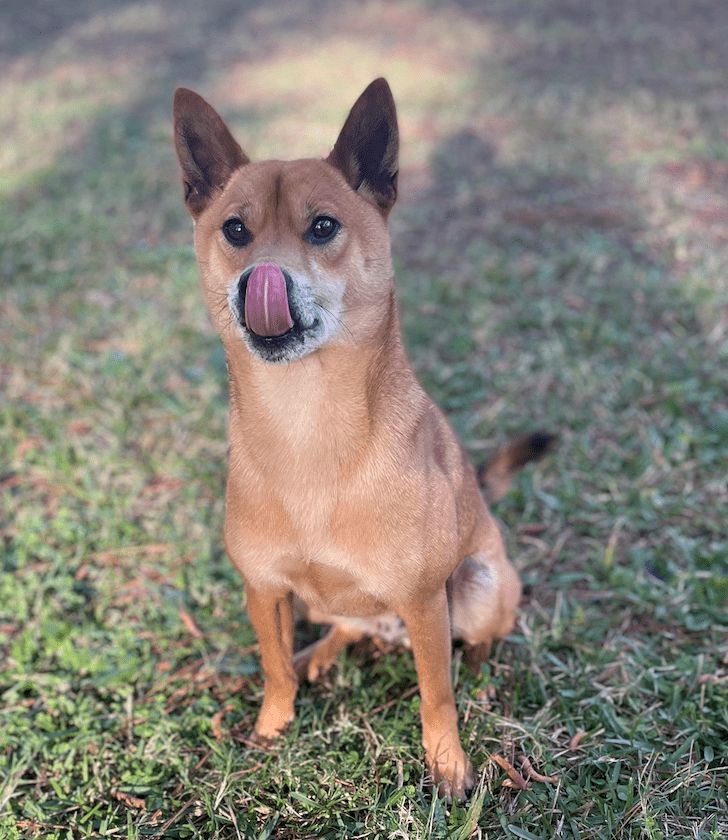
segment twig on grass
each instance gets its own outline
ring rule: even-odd
[[[519,762],[523,769],[527,779],[532,779],[535,781],[542,783],[556,783],[560,780],[555,776],[548,776],[538,773],[532,765],[529,759],[525,756],[519,756]]]

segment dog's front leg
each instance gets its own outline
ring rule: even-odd
[[[427,764],[441,796],[447,796],[448,800],[464,798],[474,786],[473,769],[462,748],[457,727],[457,715],[450,675],[451,647],[449,616],[446,592],[444,587],[425,603],[419,603],[400,613],[408,631],[415,660],[421,698],[421,714],[423,738]]]
[[[263,746],[282,733],[294,717],[294,700],[298,683],[293,667],[293,594],[258,590],[247,584],[246,589],[248,612],[258,639],[265,682],[263,703],[254,728],[254,740]]]

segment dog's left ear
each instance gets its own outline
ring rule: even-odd
[[[332,165],[340,170],[352,188],[377,206],[386,218],[395,202],[397,195],[398,157],[398,131],[395,104],[388,84],[385,79],[379,78],[370,84],[355,103],[327,160]]]
[[[224,188],[234,170],[249,163],[249,159],[235,140],[219,115],[201,96],[186,88],[177,88],[174,98],[174,126],[175,146],[182,172],[187,207],[194,219],[201,214],[216,194]]]

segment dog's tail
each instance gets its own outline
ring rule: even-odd
[[[502,498],[510,488],[515,472],[530,462],[539,460],[552,450],[558,435],[543,431],[539,431],[528,435],[520,437],[512,441],[500,449],[484,464],[478,469],[477,476],[488,502],[494,502]]]

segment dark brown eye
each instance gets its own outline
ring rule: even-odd
[[[244,247],[248,245],[252,239],[252,236],[241,219],[235,217],[227,220],[223,225],[222,229],[224,236],[230,244],[236,247]]]
[[[306,235],[307,240],[312,244],[320,245],[325,244],[333,239],[338,232],[341,226],[337,220],[329,216],[319,216],[314,219]]]

